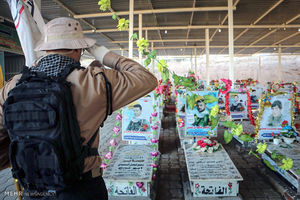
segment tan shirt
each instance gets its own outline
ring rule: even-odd
[[[90,66],[85,69],[79,70],[75,70],[67,77],[67,81],[72,83],[71,89],[73,95],[73,99],[76,110],[78,121],[81,131],[81,136],[85,139],[84,144],[85,145],[99,127],[105,117],[106,111],[106,99],[105,82],[103,77],[99,72],[104,72],[108,80],[112,86],[112,106],[114,111],[130,103],[152,91],[157,85],[157,80],[155,76],[138,63],[134,61],[116,54],[112,52],[108,52],[104,57],[103,64],[113,69],[105,69],[104,67]],[[9,91],[15,86],[21,76],[20,74],[15,76],[9,81],[4,86],[0,91],[0,170],[9,167],[8,149],[10,141],[7,132],[3,126],[3,120],[2,107],[7,97]],[[84,173],[101,165],[101,160],[100,156],[93,156],[85,159],[85,162]],[[98,134],[92,146],[94,148],[98,148],[99,142],[99,134]]]

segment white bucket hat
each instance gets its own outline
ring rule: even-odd
[[[88,48],[94,45],[96,41],[94,39],[86,38],[84,37],[82,29],[79,22],[73,19],[66,17],[61,17],[52,20],[48,22],[45,26],[44,31],[44,40],[39,42],[34,50],[37,51],[42,51],[60,49],[81,49]]]

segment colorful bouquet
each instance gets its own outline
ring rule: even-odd
[[[220,149],[221,149],[221,145],[217,142],[211,139],[206,138],[202,138],[199,140],[195,143],[194,143],[192,147],[193,149],[194,150],[199,153],[205,153],[203,152],[211,153],[215,152]]]

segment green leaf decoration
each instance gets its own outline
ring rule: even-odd
[[[149,55],[148,53],[148,57],[152,59],[155,59],[157,54],[156,50],[153,50]]]
[[[186,96],[187,100],[188,109],[189,107],[192,111],[194,109],[195,103],[195,99],[197,95],[193,94],[191,96],[189,95]]]
[[[259,143],[257,146],[257,150],[256,150],[259,154],[263,154],[267,148],[267,146],[268,146],[266,142],[262,143]]]
[[[236,127],[232,128],[232,134],[238,136],[242,134],[243,132],[243,126],[240,124],[239,123]]]
[[[203,98],[204,98],[204,102],[205,104],[217,102],[218,100],[219,99],[211,95],[204,95]]]
[[[144,62],[144,66],[146,67],[151,63],[151,59],[149,58],[147,58]]]
[[[234,128],[238,126],[232,121],[224,121],[226,122],[222,122],[222,125],[228,128]]]
[[[211,130],[212,130],[216,127],[218,123],[218,119],[220,118],[217,117],[212,117],[211,120]]]
[[[111,5],[110,0],[100,0],[99,2],[98,0],[98,5],[100,5],[100,8],[99,9],[103,11],[106,11],[109,7],[110,9]]]
[[[276,171],[276,169],[271,165],[269,161],[265,160],[263,160],[264,164],[266,164],[267,167],[274,171]]]
[[[157,170],[157,168],[155,166],[153,169],[153,172],[156,172]]]
[[[113,151],[114,148],[111,146],[109,147],[109,151]]]
[[[117,19],[117,17],[116,13],[113,13],[112,19],[115,20]]]
[[[287,159],[283,159],[282,162],[284,164],[279,167],[282,168],[284,170],[288,170],[292,168],[293,166],[293,160],[289,158],[285,158]]]
[[[233,135],[227,130],[225,130],[224,135],[224,140],[226,144],[227,144],[232,141]]]
[[[131,36],[130,40],[137,39],[138,39],[138,36],[136,32]]]
[[[277,150],[274,150],[271,155],[271,158],[274,160],[276,160],[277,156]]]
[[[299,175],[300,175],[300,169],[296,169],[296,174]]]
[[[253,139],[250,135],[244,134],[243,134],[239,136],[239,139],[244,142],[249,142],[253,140]]]
[[[166,83],[169,78],[169,70],[168,69],[164,69],[162,73],[161,74],[163,82],[165,82]]]
[[[118,120],[115,124],[116,126],[120,126],[120,122]]]
[[[105,163],[108,164],[109,162],[109,160],[108,159],[104,159]]]
[[[118,20],[118,25],[117,26],[120,31],[128,29],[129,25],[129,20],[124,19],[126,18],[122,18]]]
[[[174,84],[175,86],[179,85],[180,77],[175,74],[174,72],[172,75],[173,81],[174,79]]]

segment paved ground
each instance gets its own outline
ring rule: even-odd
[[[162,124],[163,128],[160,137],[160,151],[162,154],[160,160],[160,165],[158,177],[158,183],[157,200],[163,200],[170,199],[175,200],[186,199],[183,190],[185,189],[182,183],[188,180],[185,158],[183,150],[180,148],[180,144],[178,134],[176,130],[175,118],[174,114],[170,114],[163,119]],[[245,180],[240,183],[240,190],[241,198],[247,200],[261,200],[266,199],[278,200],[283,199],[279,193],[267,180],[265,176],[259,172],[258,168],[265,168],[260,161],[253,156],[248,155],[249,148],[243,148],[238,142],[234,141],[227,145],[225,144],[221,135],[218,136],[218,141],[222,143],[234,163]],[[222,130],[218,131],[222,133]],[[250,125],[248,128],[251,129]]]
[[[157,185],[158,183],[157,192],[157,200],[176,200],[185,199],[184,188],[182,183],[187,180],[187,173],[185,160],[183,151],[180,147],[179,137],[176,131],[175,116],[174,114],[168,114],[162,121],[162,131],[160,137],[160,145],[159,149],[161,153],[160,162],[160,166],[158,172]],[[240,193],[242,198],[246,200],[261,200],[266,199],[278,200],[282,198],[277,190],[273,188],[267,178],[257,169],[266,169],[254,156],[248,156],[248,150],[250,149],[243,148],[235,141],[234,141],[228,145],[224,145],[225,148],[232,160],[235,164],[243,177],[244,181],[240,183]],[[16,196],[9,196],[9,192],[15,191],[15,189],[9,169],[0,171],[0,200],[9,200],[16,199]],[[102,146],[99,150],[107,152],[107,144],[113,128],[115,120],[114,115],[107,120],[107,121],[102,131],[101,142]],[[222,136],[219,135],[218,141],[223,142]],[[121,140],[119,136],[117,140]]]

